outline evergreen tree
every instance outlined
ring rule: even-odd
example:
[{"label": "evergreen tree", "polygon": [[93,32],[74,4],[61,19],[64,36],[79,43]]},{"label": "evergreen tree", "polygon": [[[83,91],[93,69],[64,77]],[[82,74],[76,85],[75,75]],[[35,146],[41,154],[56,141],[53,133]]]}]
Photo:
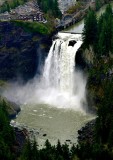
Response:
[{"label": "evergreen tree", "polygon": [[32,146],[30,140],[28,139],[26,143],[20,158],[22,160],[32,160]]},{"label": "evergreen tree", "polygon": [[8,112],[7,114],[6,108],[8,107],[5,102],[6,101],[1,101],[0,104],[0,159],[5,160],[13,160],[14,158],[14,156],[12,152],[11,151],[13,147],[15,140],[14,131],[12,127],[10,125],[10,121],[8,117]]},{"label": "evergreen tree", "polygon": [[66,160],[70,160],[70,154],[68,145],[65,143],[66,144],[62,145],[63,154],[63,158]]},{"label": "evergreen tree", "polygon": [[8,2],[6,0],[6,7],[8,12],[10,12],[10,6]]},{"label": "evergreen tree", "polygon": [[59,139],[56,147],[56,151],[58,155],[62,155],[63,153],[62,147],[60,142]]},{"label": "evergreen tree", "polygon": [[93,10],[89,9],[89,11],[85,19],[84,23],[83,38],[84,44],[87,49],[90,45],[96,46],[95,45],[97,41],[97,20],[95,12]]},{"label": "evergreen tree", "polygon": [[59,9],[58,4],[58,0],[37,0],[37,2],[40,6],[42,10],[46,13],[48,13],[54,16],[55,17],[61,17],[61,15],[62,15],[60,10]]},{"label": "evergreen tree", "polygon": [[98,141],[102,143],[107,143],[111,133],[112,133],[113,123],[113,117],[112,119],[113,115],[113,98],[110,97],[113,97],[113,84],[112,80],[110,81],[108,80],[103,82],[103,88],[102,86],[104,93],[104,94],[102,98],[101,99],[101,103],[99,104],[99,108],[97,114],[98,112],[98,116],[96,124],[96,133]]},{"label": "evergreen tree", "polygon": [[100,0],[96,0],[95,3],[96,7],[96,11],[98,11],[100,8],[102,4],[101,4]]},{"label": "evergreen tree", "polygon": [[51,145],[48,139],[47,139],[45,143],[45,146],[47,150],[51,149]]},{"label": "evergreen tree", "polygon": [[32,143],[33,143],[32,146],[32,154],[33,160],[39,160],[39,154],[37,146],[37,143],[35,139],[34,140]]},{"label": "evergreen tree", "polygon": [[104,55],[108,56],[110,51],[111,52],[112,52],[113,44],[112,46],[113,32],[113,23],[112,10],[111,5],[108,5],[104,14],[99,18],[98,29],[98,36],[99,34],[98,43],[98,54],[100,55]]}]

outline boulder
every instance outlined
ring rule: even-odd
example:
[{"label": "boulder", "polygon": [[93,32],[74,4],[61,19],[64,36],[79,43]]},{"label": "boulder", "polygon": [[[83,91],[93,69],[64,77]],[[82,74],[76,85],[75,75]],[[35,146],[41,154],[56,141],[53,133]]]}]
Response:
[{"label": "boulder", "polygon": [[94,128],[96,120],[95,119],[87,123],[86,124],[86,125],[79,130],[78,131],[78,141],[79,143],[83,143],[87,141],[92,144],[94,139],[94,133],[95,135],[94,130]]},{"label": "boulder", "polygon": [[20,106],[14,102],[12,102],[3,97],[0,96],[0,101],[1,103],[5,103],[6,109],[9,115],[9,118],[12,119],[16,118],[17,115],[21,110]]}]

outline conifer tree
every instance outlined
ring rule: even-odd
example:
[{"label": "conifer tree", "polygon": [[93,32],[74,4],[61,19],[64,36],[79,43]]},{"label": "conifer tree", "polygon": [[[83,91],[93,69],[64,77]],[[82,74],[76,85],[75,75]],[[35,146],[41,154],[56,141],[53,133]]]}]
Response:
[{"label": "conifer tree", "polygon": [[93,10],[89,9],[89,11],[85,19],[84,23],[83,38],[84,44],[87,49],[90,45],[93,45],[94,46],[97,41],[97,20],[95,12]]},{"label": "conifer tree", "polygon": [[98,41],[98,54],[100,55],[104,55],[109,56],[109,52],[112,52],[113,44],[112,46],[113,34],[113,23],[112,10],[111,5],[108,5],[104,14],[99,18],[98,29],[98,36],[99,34],[98,38],[99,36]]}]

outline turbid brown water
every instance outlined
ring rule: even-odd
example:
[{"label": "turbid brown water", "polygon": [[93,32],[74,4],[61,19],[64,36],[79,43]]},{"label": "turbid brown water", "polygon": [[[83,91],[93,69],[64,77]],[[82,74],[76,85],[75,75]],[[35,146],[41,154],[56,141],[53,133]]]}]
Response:
[{"label": "turbid brown water", "polygon": [[[53,106],[49,106],[45,104],[39,104],[37,105],[24,105],[23,104],[21,113],[19,115],[16,120],[20,126],[28,126],[28,127],[31,131],[33,128],[35,133],[36,131],[36,138],[40,146],[42,145],[43,146],[45,142],[46,139],[49,139],[52,144],[56,144],[58,140],[58,139],[63,143],[67,142],[69,144],[78,142],[77,141],[77,131],[87,122],[93,118],[93,116],[88,114],[86,114],[83,112],[79,112],[69,109],[62,109],[56,108]],[[37,133],[38,131],[39,133],[39,134]]]}]

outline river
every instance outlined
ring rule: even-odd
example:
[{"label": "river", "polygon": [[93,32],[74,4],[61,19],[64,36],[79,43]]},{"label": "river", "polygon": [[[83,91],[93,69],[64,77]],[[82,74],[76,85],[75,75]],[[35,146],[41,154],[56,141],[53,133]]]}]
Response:
[{"label": "river", "polygon": [[[65,29],[65,31],[78,33],[82,33],[84,26],[84,20],[81,20],[81,21],[72,26],[70,26],[70,27]],[[104,5],[104,6],[100,8],[100,9],[97,13],[97,19],[103,12],[104,14],[105,9],[107,5]],[[112,6],[113,9],[113,2],[110,3]]]},{"label": "river", "polygon": [[59,109],[55,107],[49,105],[49,106],[45,104],[40,104],[36,105],[25,105],[21,106],[22,111],[21,112],[17,118],[16,121],[18,126],[21,126],[28,127],[30,131],[34,131],[37,141],[40,147],[43,147],[46,140],[48,138],[52,145],[54,145],[57,143],[58,139],[63,143],[67,142],[69,146],[70,145],[75,144],[77,141],[77,131],[86,123],[90,120],[92,119],[92,115],[86,114],[82,112],[76,111],[69,109],[63,109],[61,108]]}]

